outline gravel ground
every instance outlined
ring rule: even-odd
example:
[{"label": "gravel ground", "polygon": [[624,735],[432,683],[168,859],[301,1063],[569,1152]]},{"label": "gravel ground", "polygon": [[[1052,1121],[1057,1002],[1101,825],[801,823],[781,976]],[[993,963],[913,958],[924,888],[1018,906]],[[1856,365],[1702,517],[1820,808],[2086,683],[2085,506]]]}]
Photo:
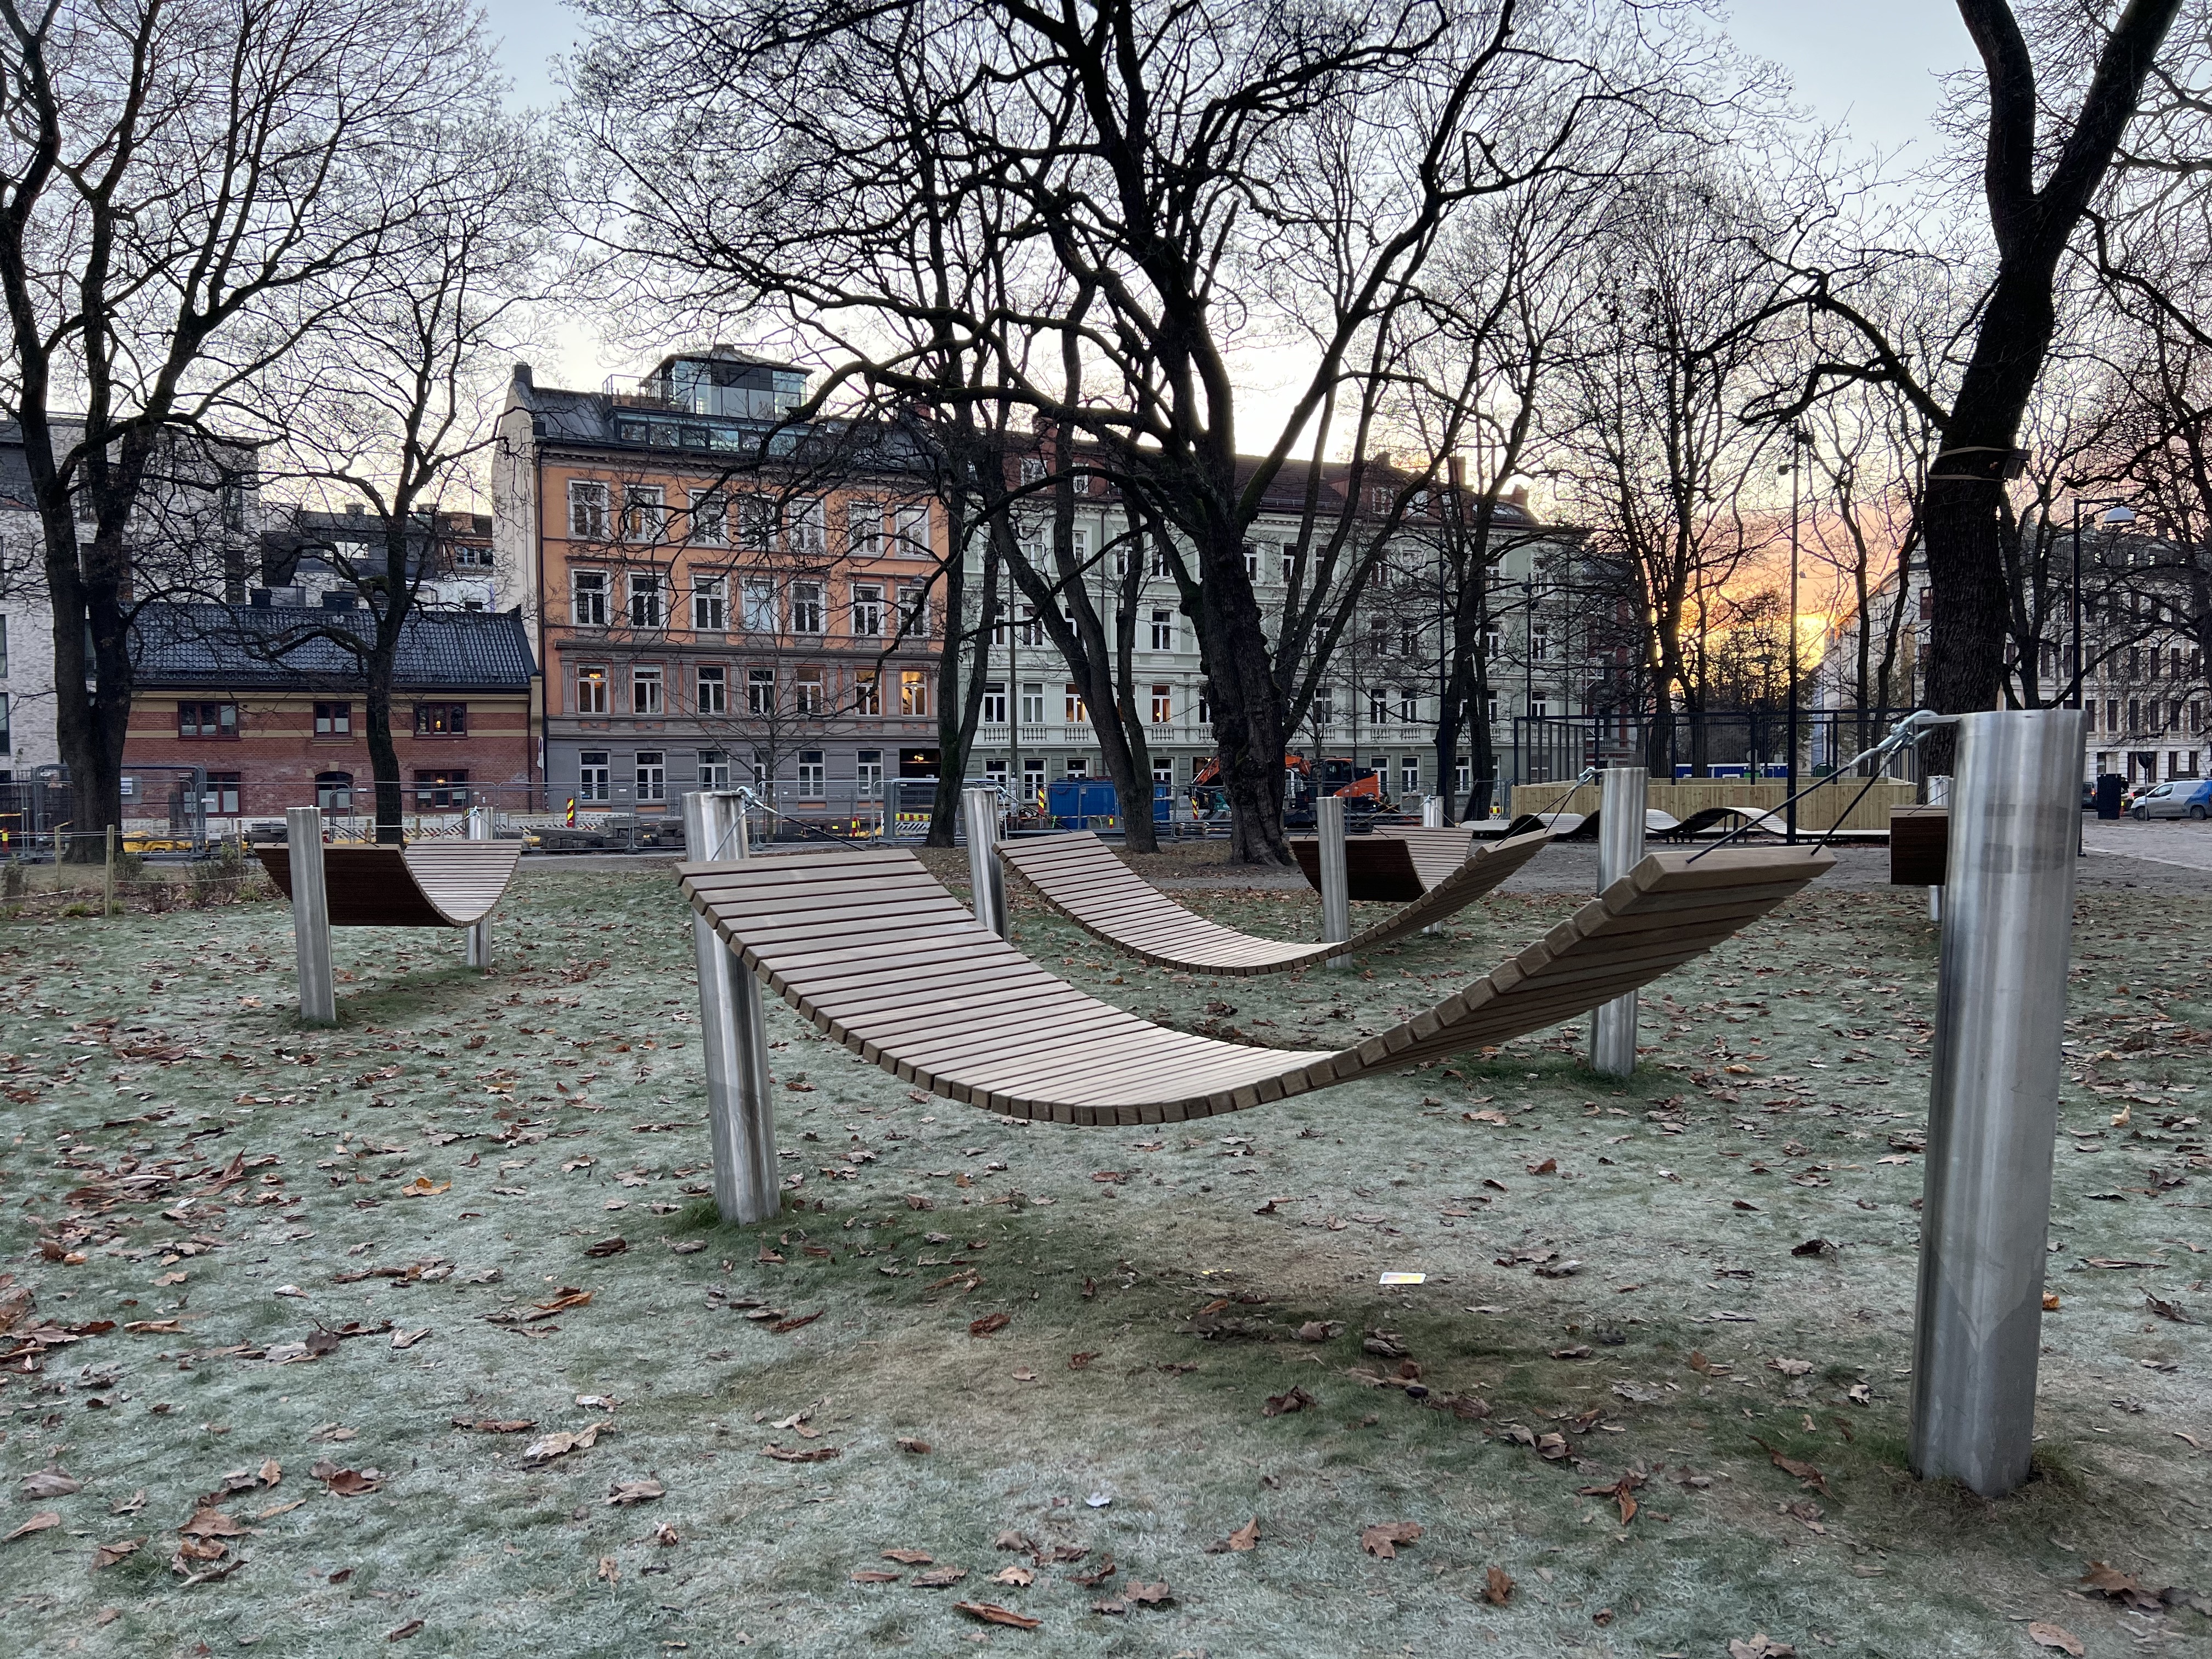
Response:
[{"label": "gravel ground", "polygon": [[[924,1097],[770,1011],[787,1212],[764,1228],[722,1228],[711,1216],[685,914],[660,861],[531,861],[496,924],[495,972],[471,975],[446,934],[341,933],[340,1028],[297,1028],[282,908],[0,923],[0,1073],[13,1133],[0,1146],[0,1314],[15,1346],[0,1374],[0,1459],[10,1498],[0,1571],[12,1651],[95,1656],[420,1653],[950,1653],[983,1644],[1042,1655],[1711,1655],[1763,1633],[1807,1655],[2031,1656],[2030,1622],[2061,1626],[2093,1656],[2191,1649],[2208,1637],[2206,1268],[2206,926],[2189,872],[2100,853],[2085,866],[2052,1230],[2036,1480],[1997,1504],[1909,1476],[1903,1433],[1936,941],[1918,890],[1887,889],[1883,855],[1850,850],[1836,874],[1648,996],[1643,1065],[1626,1086],[1583,1068],[1577,1027],[1248,1114],[1150,1133],[1014,1125]],[[1021,945],[1091,993],[1179,1026],[1290,1047],[1341,1043],[1439,998],[1568,915],[1588,887],[1588,852],[1564,848],[1450,928],[1330,971],[1218,985],[1127,963],[1013,893]],[[1313,896],[1205,865],[1185,848],[1184,902],[1252,932],[1310,936]],[[2094,1561],[2173,1597],[2138,1608],[2082,1588]],[[957,1612],[963,1600],[1042,1620],[1034,1632]]]}]

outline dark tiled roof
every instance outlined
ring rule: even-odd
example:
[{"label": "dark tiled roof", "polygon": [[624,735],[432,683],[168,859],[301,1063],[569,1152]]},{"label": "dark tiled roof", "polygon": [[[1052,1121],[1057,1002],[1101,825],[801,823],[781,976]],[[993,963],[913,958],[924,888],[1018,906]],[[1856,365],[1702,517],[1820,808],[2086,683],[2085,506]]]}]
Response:
[{"label": "dark tiled roof", "polygon": [[[373,619],[364,609],[343,611],[284,606],[268,608],[210,604],[149,605],[139,611],[133,632],[140,687],[351,686],[360,680],[354,656],[336,640],[307,630],[343,630],[366,641],[374,636]],[[497,613],[442,611],[414,612],[401,634],[395,668],[396,689],[512,693],[526,692],[536,667],[519,610]]]}]

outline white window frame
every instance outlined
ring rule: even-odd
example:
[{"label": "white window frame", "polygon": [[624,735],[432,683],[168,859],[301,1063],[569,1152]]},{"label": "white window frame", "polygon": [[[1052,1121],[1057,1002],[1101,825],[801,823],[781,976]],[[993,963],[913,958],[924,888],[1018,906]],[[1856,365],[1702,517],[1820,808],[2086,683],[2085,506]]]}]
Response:
[{"label": "white window frame", "polygon": [[631,671],[631,712],[637,716],[659,716],[665,712],[665,671],[659,665],[634,665]]},{"label": "white window frame", "polygon": [[572,626],[605,629],[608,624],[612,585],[611,573],[604,570],[571,568],[570,574]]},{"label": "white window frame", "polygon": [[726,576],[695,574],[692,579],[692,626],[695,632],[723,634],[728,628],[728,583]]},{"label": "white window frame", "polygon": [[697,712],[702,714],[722,715],[727,714],[727,669],[721,665],[702,665],[696,671],[696,705]]},{"label": "white window frame", "polygon": [[567,484],[568,538],[605,543],[609,539],[611,497],[611,487],[604,481],[571,478]]}]

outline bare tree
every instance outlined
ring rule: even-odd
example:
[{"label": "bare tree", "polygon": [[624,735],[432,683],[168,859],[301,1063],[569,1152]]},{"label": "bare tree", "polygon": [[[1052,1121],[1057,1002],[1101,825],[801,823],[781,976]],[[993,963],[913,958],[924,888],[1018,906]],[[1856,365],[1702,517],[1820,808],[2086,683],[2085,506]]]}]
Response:
[{"label": "bare tree", "polygon": [[0,0],[0,280],[11,349],[0,357],[0,398],[22,428],[53,612],[58,732],[84,826],[119,823],[121,763],[133,685],[130,619],[156,584],[135,578],[131,526],[178,432],[205,430],[234,390],[289,349],[416,213],[422,174],[405,163],[411,137],[448,110],[495,100],[493,76],[471,13],[450,0]]},{"label": "bare tree", "polygon": [[[1240,858],[1285,862],[1280,822],[1283,744],[1329,631],[1290,623],[1286,660],[1245,574],[1245,540],[1267,492],[1344,388],[1374,362],[1376,336],[1413,297],[1443,226],[1464,204],[1571,163],[1581,131],[1601,114],[1669,102],[1670,62],[1621,26],[1592,32],[1582,11],[1516,0],[1321,16],[1282,9],[1127,0],[1042,9],[998,0],[883,6],[842,0],[795,11],[756,0],[590,0],[596,28],[577,86],[623,223],[605,234],[691,287],[707,277],[722,305],[763,315],[862,363],[874,385],[944,394],[908,325],[994,345],[994,383],[969,395],[1006,398],[1105,447],[1186,560],[1185,606],[1200,634]],[[963,222],[992,228],[1007,281],[987,311],[948,291],[920,297],[904,276],[907,251],[947,216],[915,210],[927,191],[978,206]],[[1258,465],[1239,465],[1241,399],[1230,362],[1243,345],[1289,330],[1305,357],[1285,416],[1257,441]],[[1356,499],[1366,458],[1356,436],[1348,446]],[[1040,331],[1068,343],[1068,353],[1029,350]],[[899,281],[884,279],[888,248],[902,260]]]}]

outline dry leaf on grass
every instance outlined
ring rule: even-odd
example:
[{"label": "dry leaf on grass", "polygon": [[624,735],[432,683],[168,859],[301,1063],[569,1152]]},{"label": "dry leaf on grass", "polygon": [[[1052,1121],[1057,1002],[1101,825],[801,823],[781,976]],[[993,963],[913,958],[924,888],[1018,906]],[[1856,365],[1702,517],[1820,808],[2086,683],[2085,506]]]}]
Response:
[{"label": "dry leaf on grass", "polygon": [[763,1449],[760,1455],[781,1462],[791,1463],[810,1463],[830,1461],[842,1456],[842,1449],[832,1447],[805,1449],[787,1449],[772,1445]]},{"label": "dry leaf on grass", "polygon": [[1149,1583],[1133,1579],[1125,1589],[1123,1598],[1127,1601],[1146,1606],[1162,1605],[1173,1600],[1173,1593],[1165,1580]]},{"label": "dry leaf on grass", "polygon": [[956,1609],[982,1622],[1031,1631],[1040,1626],[1042,1620],[994,1604],[967,1601],[955,1603]]},{"label": "dry leaf on grass", "polygon": [[934,1564],[934,1555],[924,1551],[903,1548],[895,1548],[881,1551],[881,1559],[897,1562],[905,1565],[930,1565]]},{"label": "dry leaf on grass", "polygon": [[389,1632],[385,1639],[388,1642],[397,1641],[413,1637],[423,1629],[425,1621],[420,1619],[414,1619]]},{"label": "dry leaf on grass", "polygon": [[1777,1641],[1759,1632],[1748,1639],[1731,1639],[1729,1644],[1729,1659],[1796,1659],[1797,1650],[1793,1644]]},{"label": "dry leaf on grass", "polygon": [[2081,1583],[2087,1589],[2142,1611],[2154,1611],[2166,1605],[2161,1593],[2146,1588],[2141,1582],[2100,1560],[2092,1560]]},{"label": "dry leaf on grass", "polygon": [[665,1488],[659,1480],[648,1478],[641,1480],[614,1483],[610,1488],[610,1495],[602,1501],[609,1506],[627,1507],[665,1497]]},{"label": "dry leaf on grass", "polygon": [[[1109,1555],[1089,1572],[1069,1575],[1069,1581],[1085,1588],[1094,1587],[1116,1573],[1118,1569],[1115,1560]],[[1040,1551],[1038,1559],[1044,1559],[1044,1553]],[[1058,1551],[1054,1550],[1054,1556],[1057,1559]]]},{"label": "dry leaf on grass", "polygon": [[61,1518],[58,1511],[42,1511],[34,1515],[4,1537],[0,1539],[0,1543],[11,1542],[23,1537],[58,1525]]},{"label": "dry leaf on grass", "polygon": [[310,1474],[324,1482],[328,1492],[341,1496],[363,1495],[380,1490],[384,1474],[377,1469],[356,1470],[341,1468],[328,1460],[321,1460],[311,1467]]},{"label": "dry leaf on grass", "polygon": [[1071,1355],[1067,1362],[1067,1368],[1072,1370],[1081,1370],[1087,1368],[1091,1362],[1100,1356],[1098,1351],[1076,1352]]},{"label": "dry leaf on grass", "polygon": [[608,1425],[597,1422],[580,1431],[556,1431],[535,1440],[526,1448],[523,1455],[526,1463],[544,1463],[577,1449],[589,1449],[594,1444],[599,1435]]},{"label": "dry leaf on grass", "polygon": [[1502,1607],[1509,1603],[1515,1587],[1515,1580],[1502,1569],[1494,1565],[1486,1570],[1483,1595],[1484,1600],[1492,1605]]},{"label": "dry leaf on grass", "polygon": [[901,1450],[915,1455],[927,1455],[933,1449],[929,1442],[912,1437],[900,1437],[896,1443]]},{"label": "dry leaf on grass", "polygon": [[1629,1524],[1638,1511],[1638,1506],[1632,1492],[1644,1484],[1646,1476],[1632,1470],[1624,1474],[1616,1482],[1607,1486],[1591,1486],[1578,1489],[1578,1495],[1612,1498],[1617,1502],[1622,1525]]},{"label": "dry leaf on grass", "polygon": [[991,1576],[991,1582],[1018,1587],[1026,1587],[1034,1582],[1036,1575],[1033,1570],[1017,1565],[1009,1565]]},{"label": "dry leaf on grass", "polygon": [[31,1473],[23,1478],[19,1489],[21,1497],[31,1499],[66,1496],[81,1491],[81,1483],[57,1466],[51,1466],[46,1469]]},{"label": "dry leaf on grass", "polygon": [[629,1248],[623,1237],[615,1236],[595,1243],[586,1247],[583,1253],[587,1258],[604,1259],[626,1251]]},{"label": "dry leaf on grass", "polygon": [[144,1537],[126,1539],[96,1547],[91,1569],[96,1571],[112,1565],[133,1554],[145,1540]]},{"label": "dry leaf on grass", "polygon": [[200,1538],[245,1536],[248,1529],[234,1517],[218,1509],[201,1508],[177,1529],[184,1536]]},{"label": "dry leaf on grass", "polygon": [[1260,1535],[1260,1527],[1255,1516],[1243,1525],[1230,1533],[1225,1540],[1228,1551],[1231,1553],[1246,1553],[1255,1549]]},{"label": "dry leaf on grass", "polygon": [[970,1322],[969,1328],[971,1337],[989,1337],[1011,1323],[1011,1314],[1001,1310]]},{"label": "dry leaf on grass", "polygon": [[596,1577],[599,1581],[611,1583],[619,1583],[620,1571],[617,1560],[611,1557],[600,1557],[597,1563]]},{"label": "dry leaf on grass", "polygon": [[2030,1640],[2039,1646],[2060,1651],[2078,1659],[2086,1652],[2081,1640],[2063,1627],[2045,1622],[2030,1622],[2027,1628],[2027,1633]]},{"label": "dry leaf on grass", "polygon": [[1382,1559],[1394,1559],[1396,1553],[1396,1546],[1416,1541],[1425,1531],[1419,1523],[1401,1522],[1368,1526],[1363,1528],[1360,1536],[1361,1547],[1367,1553]]},{"label": "dry leaf on grass", "polygon": [[505,1434],[525,1431],[536,1426],[535,1419],[474,1419],[455,1416],[450,1419],[453,1425],[483,1433]]},{"label": "dry leaf on grass", "polygon": [[398,1188],[398,1195],[404,1197],[419,1197],[437,1195],[450,1189],[451,1182],[432,1183],[425,1175],[418,1175]]},{"label": "dry leaf on grass", "polygon": [[935,1567],[916,1574],[908,1581],[911,1587],[922,1588],[943,1588],[956,1583],[968,1576],[968,1569],[954,1567]]},{"label": "dry leaf on grass", "polygon": [[1810,1463],[1789,1457],[1759,1437],[1753,1436],[1754,1443],[1768,1451],[1773,1465],[1820,1491],[1824,1497],[1833,1498],[1821,1471]]},{"label": "dry leaf on grass", "polygon": [[823,1316],[827,1308],[811,1313],[778,1320],[769,1325],[769,1328],[772,1334],[787,1334],[809,1325]]},{"label": "dry leaf on grass", "polygon": [[898,1583],[902,1577],[901,1574],[874,1569],[861,1569],[853,1571],[849,1576],[850,1582],[864,1584],[877,1584]]},{"label": "dry leaf on grass", "polygon": [[1284,1394],[1267,1397],[1263,1406],[1263,1416],[1268,1418],[1295,1413],[1317,1404],[1316,1399],[1301,1386],[1294,1386]]}]

